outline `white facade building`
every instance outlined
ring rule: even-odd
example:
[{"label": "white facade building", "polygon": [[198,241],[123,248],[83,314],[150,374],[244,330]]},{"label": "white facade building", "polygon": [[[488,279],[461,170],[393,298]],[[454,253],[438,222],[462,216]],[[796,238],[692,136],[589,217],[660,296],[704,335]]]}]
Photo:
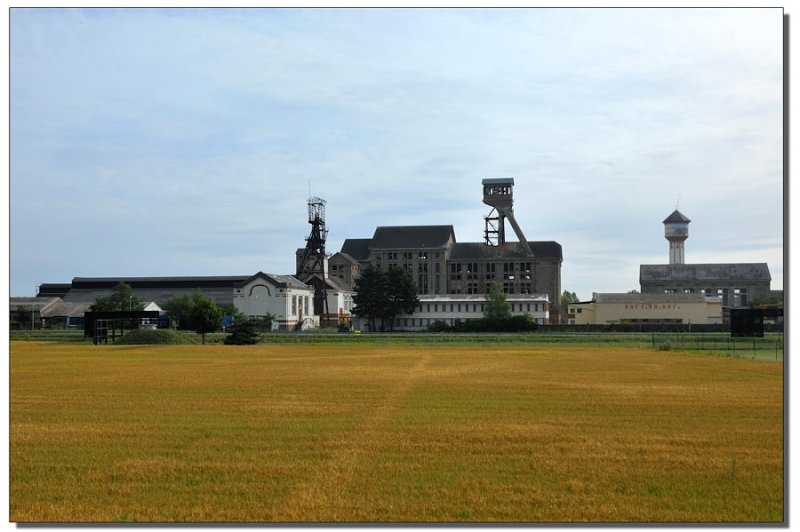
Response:
[{"label": "white facade building", "polygon": [[[429,325],[433,324],[437,321],[442,321],[449,325],[453,325],[456,320],[466,320],[483,318],[486,301],[486,294],[444,294],[442,295],[423,295],[417,296],[420,302],[413,314],[397,316],[394,320],[394,330],[414,331],[427,330]],[[544,325],[549,323],[549,315],[550,303],[546,294],[506,294],[506,298],[511,307],[511,315],[519,315],[530,314],[536,324]],[[386,324],[388,329],[391,324]]]},{"label": "white facade building", "polygon": [[233,303],[238,310],[249,317],[258,318],[270,314],[275,317],[274,321],[281,330],[293,330],[297,323],[301,323],[303,329],[314,327],[318,325],[314,315],[313,303],[314,289],[291,276],[268,274],[260,272],[250,278],[239,287],[234,288]]}]

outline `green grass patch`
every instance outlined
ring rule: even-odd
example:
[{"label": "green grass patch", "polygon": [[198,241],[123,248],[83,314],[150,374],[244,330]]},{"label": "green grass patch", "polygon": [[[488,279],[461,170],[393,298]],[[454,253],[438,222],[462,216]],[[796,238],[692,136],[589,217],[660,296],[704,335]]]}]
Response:
[{"label": "green grass patch", "polygon": [[140,329],[126,332],[123,336],[116,340],[114,344],[121,345],[191,345],[200,343],[197,333],[188,333],[171,329]]}]

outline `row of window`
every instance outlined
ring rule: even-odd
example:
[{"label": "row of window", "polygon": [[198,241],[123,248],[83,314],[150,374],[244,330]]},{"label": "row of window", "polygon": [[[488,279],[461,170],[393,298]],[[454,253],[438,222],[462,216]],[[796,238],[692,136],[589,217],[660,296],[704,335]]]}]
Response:
[{"label": "row of window", "polygon": [[712,297],[722,297],[724,305],[743,306],[747,305],[748,298],[747,289],[745,288],[734,288],[733,293],[727,288],[706,288],[698,290],[691,288],[685,288],[681,289],[665,289],[664,293],[700,293]]},{"label": "row of window", "polygon": [[[429,255],[428,251],[420,251],[416,252],[387,252],[387,260],[400,260],[409,261],[415,258],[418,260],[427,260]],[[440,258],[440,252],[435,252],[429,254],[433,257],[437,259]]]},{"label": "row of window", "polygon": [[[426,327],[438,321],[444,322],[448,325],[453,325],[456,319],[452,318],[439,319],[433,318],[395,318],[394,323],[395,327]],[[544,319],[540,318],[533,320],[540,325],[544,325]]]},{"label": "row of window", "polygon": [[[429,313],[434,312],[447,312],[451,313],[456,312],[464,312],[483,313],[485,308],[485,303],[422,303],[417,307],[416,312],[425,312]],[[546,310],[546,303],[511,303],[511,312],[538,312]]]}]

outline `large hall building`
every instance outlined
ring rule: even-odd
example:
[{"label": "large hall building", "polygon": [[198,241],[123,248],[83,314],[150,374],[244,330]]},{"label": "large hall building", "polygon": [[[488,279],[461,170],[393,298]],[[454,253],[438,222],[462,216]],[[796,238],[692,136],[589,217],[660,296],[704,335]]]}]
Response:
[{"label": "large hall building", "polygon": [[[505,293],[515,295],[546,296],[551,324],[558,322],[561,288],[562,247],[559,243],[552,241],[528,242],[513,215],[513,178],[483,180],[483,201],[493,209],[485,218],[486,228],[484,242],[457,242],[453,225],[387,226],[376,227],[372,238],[345,239],[341,250],[328,259],[330,275],[351,288],[363,267],[371,265],[383,271],[393,267],[403,267],[411,274],[421,295],[487,294],[493,283],[497,283]],[[505,234],[505,221],[509,222],[519,240],[515,242],[507,241]]]}]

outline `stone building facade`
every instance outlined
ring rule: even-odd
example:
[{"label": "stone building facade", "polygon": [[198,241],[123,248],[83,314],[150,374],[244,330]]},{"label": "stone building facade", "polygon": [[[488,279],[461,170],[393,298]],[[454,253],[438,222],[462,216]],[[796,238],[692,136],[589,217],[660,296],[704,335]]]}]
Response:
[{"label": "stone building facade", "polygon": [[[372,239],[345,240],[341,253],[353,259],[362,268],[371,265],[383,271],[395,266],[406,269],[411,275],[421,296],[443,294],[487,294],[493,282],[497,282],[505,293],[512,295],[544,294],[549,301],[549,320],[554,323],[558,320],[561,283],[562,248],[557,242],[528,242],[532,256],[522,250],[519,243],[506,242],[501,246],[490,246],[483,243],[457,243],[452,225],[441,226],[409,226],[377,227]],[[354,282],[352,262],[341,260],[347,277]],[[328,264],[338,262],[334,255]],[[331,276],[337,274],[331,265]]]}]

